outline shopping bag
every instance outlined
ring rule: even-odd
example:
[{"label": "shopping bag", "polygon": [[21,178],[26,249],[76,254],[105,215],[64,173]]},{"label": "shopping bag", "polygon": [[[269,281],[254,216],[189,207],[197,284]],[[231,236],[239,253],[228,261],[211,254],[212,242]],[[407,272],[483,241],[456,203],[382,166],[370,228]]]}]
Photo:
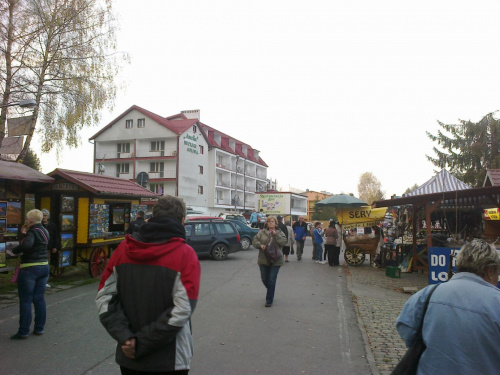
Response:
[{"label": "shopping bag", "polygon": [[20,268],[20,264],[18,264],[14,271],[14,273],[10,281],[12,282],[10,283],[17,283],[18,276]]}]

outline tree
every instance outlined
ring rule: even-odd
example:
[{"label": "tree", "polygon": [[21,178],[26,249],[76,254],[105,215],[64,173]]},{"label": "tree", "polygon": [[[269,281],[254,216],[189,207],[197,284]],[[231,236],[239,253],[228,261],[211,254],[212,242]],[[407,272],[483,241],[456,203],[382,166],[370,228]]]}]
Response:
[{"label": "tree", "polygon": [[41,172],[41,163],[38,157],[33,151],[32,149],[28,149],[28,150],[22,162],[25,165],[40,172]]},{"label": "tree", "polygon": [[418,188],[419,184],[418,186],[416,183],[412,186],[407,188],[403,194],[405,194],[409,193],[414,190]]},{"label": "tree", "polygon": [[381,184],[377,178],[370,172],[365,172],[360,176],[360,180],[358,186],[359,199],[366,201],[370,205],[375,201],[384,199],[384,193],[381,189]]},{"label": "tree", "polygon": [[[33,136],[38,119],[40,120],[41,148],[42,152],[48,152],[53,148],[60,149],[64,143],[70,147],[77,147],[79,140],[78,132],[83,128],[97,124],[101,116],[100,111],[106,106],[111,110],[117,93],[114,80],[123,62],[128,60],[127,54],[115,54],[116,44],[115,32],[116,26],[112,11],[112,0],[0,0],[2,4],[15,5],[9,17],[0,17],[2,30],[10,31],[10,35],[2,40],[3,48],[6,52],[10,42],[12,50],[18,53],[6,55],[3,65],[12,67],[10,75],[2,69],[1,86],[3,95],[2,102],[8,101],[10,95],[20,97],[21,93],[35,99],[37,104],[33,111],[33,117],[29,133],[18,160],[22,160],[27,152]],[[5,134],[5,118],[0,125],[0,146]]]},{"label": "tree", "polygon": [[500,121],[494,117],[494,113],[489,113],[476,123],[470,121],[459,120],[459,124],[453,124],[449,125],[438,121],[439,126],[445,131],[438,130],[437,136],[426,131],[429,138],[440,146],[442,150],[436,147],[432,148],[436,155],[436,158],[426,155],[427,159],[441,169],[446,168],[456,177],[467,183],[476,187],[482,186],[488,169],[493,169],[500,168],[500,157],[499,153],[500,135]]}]

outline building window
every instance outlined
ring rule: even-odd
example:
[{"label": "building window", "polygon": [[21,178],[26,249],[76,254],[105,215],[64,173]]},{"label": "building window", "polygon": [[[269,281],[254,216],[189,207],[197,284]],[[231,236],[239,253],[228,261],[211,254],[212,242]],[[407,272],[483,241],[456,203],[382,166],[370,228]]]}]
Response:
[{"label": "building window", "polygon": [[160,184],[152,183],[151,185],[150,183],[149,190],[151,191],[158,194],[163,195],[164,189],[164,184]]},{"label": "building window", "polygon": [[137,126],[139,128],[144,128],[145,126],[145,120],[143,117],[142,119],[138,119]]},{"label": "building window", "polygon": [[133,127],[133,120],[126,120],[125,126],[127,130],[128,129],[129,129]]},{"label": "building window", "polygon": [[120,143],[118,144],[117,145],[117,150],[118,154],[123,153],[130,153],[130,143]]},{"label": "building window", "polygon": [[202,174],[203,174],[203,166],[200,165],[199,168],[199,173]]},{"label": "building window", "polygon": [[151,146],[150,151],[153,152],[160,152],[162,157],[163,156],[164,156],[165,145],[165,141],[153,141],[152,143],[151,141]]},{"label": "building window", "polygon": [[203,193],[203,186],[198,186],[198,194],[202,195]]},{"label": "building window", "polygon": [[129,164],[127,163],[123,163],[121,164],[117,164],[116,167],[116,177],[120,177],[120,174],[128,174],[129,172]]},{"label": "building window", "polygon": [[204,146],[200,145],[199,146],[199,152],[200,154],[204,154]]},{"label": "building window", "polygon": [[162,162],[152,162],[154,163],[150,163],[150,173],[159,173],[159,177],[162,178],[164,177],[164,163]]},{"label": "building window", "polygon": [[197,129],[196,130],[196,125],[193,125],[193,129],[192,127],[193,133],[196,133]]}]

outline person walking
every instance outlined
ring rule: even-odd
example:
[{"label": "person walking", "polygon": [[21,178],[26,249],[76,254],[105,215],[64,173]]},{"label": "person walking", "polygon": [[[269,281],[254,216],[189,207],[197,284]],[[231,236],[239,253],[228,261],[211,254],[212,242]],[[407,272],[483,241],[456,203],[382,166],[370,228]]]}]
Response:
[{"label": "person walking", "polygon": [[260,269],[261,279],[267,290],[266,297],[265,307],[271,307],[273,303],[277,278],[280,268],[284,263],[282,254],[274,261],[269,261],[265,254],[265,250],[267,246],[273,244],[281,249],[287,242],[285,235],[278,227],[278,222],[276,216],[268,216],[263,229],[253,237],[252,245],[259,250],[258,255],[258,264]]},{"label": "person walking", "polygon": [[258,226],[258,214],[254,208],[250,217],[250,223],[252,228],[257,228]]},{"label": "person walking", "polygon": [[380,268],[381,266],[381,249],[384,244],[384,237],[383,230],[381,227],[377,226],[372,226],[372,230],[374,235],[374,237],[379,239],[379,241],[377,245],[376,252],[374,258],[372,262],[372,266],[376,268]]},{"label": "person walking", "polygon": [[262,230],[264,228],[266,220],[266,216],[263,210],[264,209],[260,209],[260,212],[258,214],[258,228]]},{"label": "person walking", "polygon": [[133,233],[138,231],[141,226],[146,223],[145,219],[145,215],[144,211],[140,210],[137,213],[135,220],[130,223],[127,229],[126,233],[129,234],[133,234]]},{"label": "person walking", "polygon": [[[408,348],[412,345],[423,319],[423,324],[421,334],[426,347],[418,363],[417,374],[471,374],[494,375],[499,374],[500,364],[500,348],[498,341],[500,330],[500,291],[497,287],[500,271],[500,254],[493,246],[480,239],[475,239],[461,248],[457,257],[457,273],[446,283],[426,287],[409,298],[396,321],[396,328]],[[424,309],[426,297],[432,292],[426,311]]]},{"label": "person walking", "polygon": [[152,218],[137,231],[125,238],[112,254],[100,281],[96,301],[100,322],[117,344],[115,359],[123,374],[188,374],[193,353],[191,318],[196,306],[200,284],[200,264],[196,253],[185,241],[185,230],[183,224],[186,214],[186,206],[182,199],[171,196],[162,196],[154,207]]},{"label": "person walking", "polygon": [[338,253],[337,256],[337,261],[335,265],[335,259],[334,254],[337,243],[338,233],[333,220],[330,220],[329,225],[325,232],[325,248],[328,255],[328,262],[329,266],[333,266],[338,265]]},{"label": "person walking", "polygon": [[315,257],[316,263],[325,264],[327,263],[323,260],[322,262],[323,248],[323,229],[321,228],[321,224],[320,222],[316,222],[314,226],[313,235],[314,235],[314,239]]},{"label": "person walking", "polygon": [[301,259],[303,254],[304,244],[307,234],[307,224],[304,220],[303,216],[299,216],[299,220],[294,223],[292,227],[294,235],[294,238],[296,242],[297,251],[297,260],[300,261]]},{"label": "person walking", "polygon": [[285,262],[289,262],[288,257],[290,253],[290,247],[289,243],[288,230],[287,226],[283,223],[283,217],[280,215],[277,216],[278,224],[278,228],[285,234],[286,240],[287,240],[285,245],[283,246],[282,251],[284,256],[284,260]]},{"label": "person walking", "polygon": [[46,303],[44,297],[45,290],[49,276],[48,254],[49,234],[42,224],[43,212],[37,209],[32,209],[26,215],[26,221],[21,230],[25,235],[20,244],[12,249],[10,255],[17,255],[21,254],[20,267],[17,280],[18,291],[20,304],[19,309],[19,327],[18,332],[10,337],[12,339],[25,339],[29,337],[30,328],[32,320],[32,303],[34,307],[35,316],[33,333],[36,335],[43,335],[46,322]]}]

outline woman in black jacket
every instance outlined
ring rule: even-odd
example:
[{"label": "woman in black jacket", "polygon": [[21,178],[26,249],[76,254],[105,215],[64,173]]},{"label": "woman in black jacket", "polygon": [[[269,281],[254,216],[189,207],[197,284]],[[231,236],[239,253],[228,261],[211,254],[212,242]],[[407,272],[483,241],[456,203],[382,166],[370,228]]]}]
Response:
[{"label": "woman in black jacket", "polygon": [[49,242],[49,233],[41,223],[43,215],[40,210],[35,209],[30,211],[26,214],[26,221],[21,231],[26,234],[21,243],[12,250],[12,255],[21,255],[20,268],[17,281],[20,304],[20,324],[18,332],[10,337],[12,339],[26,339],[29,335],[32,318],[31,305],[34,304],[35,316],[34,334],[39,335],[43,334],[46,321],[46,305],[44,297],[46,285],[49,277],[49,270],[47,250],[47,246]]}]

